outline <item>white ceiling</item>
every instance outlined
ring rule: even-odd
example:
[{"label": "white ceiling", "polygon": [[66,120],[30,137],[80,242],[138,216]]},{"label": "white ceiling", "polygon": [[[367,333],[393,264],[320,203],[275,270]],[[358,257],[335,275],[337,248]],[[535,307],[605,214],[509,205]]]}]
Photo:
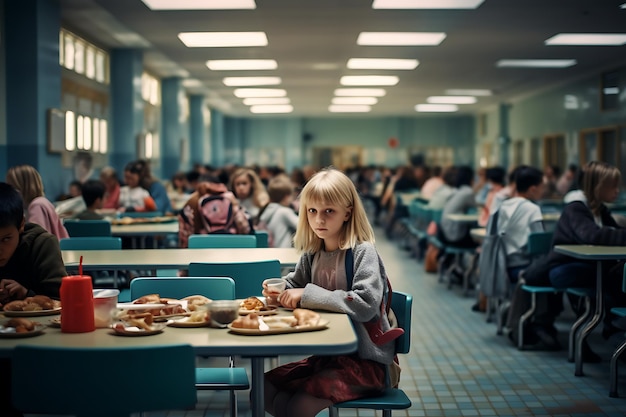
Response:
[{"label": "white ceiling", "polygon": [[[477,104],[461,105],[459,113],[479,113],[504,102],[512,102],[555,85],[598,74],[626,65],[626,46],[545,46],[544,41],[558,33],[626,33],[626,9],[619,8],[626,0],[487,0],[476,10],[375,10],[371,8],[372,0],[256,0],[257,8],[252,10],[190,11],[150,11],[141,0],[61,0],[63,26],[105,49],[117,47],[139,47],[145,49],[144,64],[149,71],[160,77],[180,75],[199,80],[203,85],[187,91],[206,95],[210,103],[230,115],[254,117],[248,108],[233,93],[234,88],[224,86],[222,79],[227,76],[279,76],[294,108],[293,116],[304,117],[331,116],[328,110],[335,89],[341,87],[338,80],[345,75],[397,75],[400,79],[372,108],[369,116],[416,116],[415,104],[426,103],[427,96],[444,95],[446,89],[491,89],[493,96],[479,97]],[[186,48],[177,37],[178,33],[192,31],[265,31],[270,44],[265,47],[241,48]],[[357,46],[356,39],[361,31],[400,31],[445,32],[448,37],[438,46],[399,46],[391,47]],[[419,66],[412,71],[349,70],[346,66],[348,58],[411,58],[420,60]],[[271,71],[209,71],[205,64],[208,59],[276,59],[279,69]],[[496,68],[495,63],[501,59],[557,59],[577,59],[577,65],[563,69],[534,69]]]}]

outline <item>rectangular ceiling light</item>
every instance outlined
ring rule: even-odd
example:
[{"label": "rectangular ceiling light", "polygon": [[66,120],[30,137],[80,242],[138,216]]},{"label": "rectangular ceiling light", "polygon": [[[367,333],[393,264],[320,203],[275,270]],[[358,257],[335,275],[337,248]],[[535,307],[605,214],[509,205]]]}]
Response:
[{"label": "rectangular ceiling light", "polygon": [[500,67],[507,67],[530,68],[565,68],[576,65],[577,61],[573,59],[536,59],[532,60],[512,59],[498,60],[495,66]]},{"label": "rectangular ceiling light", "polygon": [[378,101],[378,99],[374,97],[332,97],[332,104],[345,105],[375,105]]},{"label": "rectangular ceiling light", "polygon": [[248,86],[252,86],[277,85],[281,84],[282,81],[280,77],[225,77],[223,80],[224,85],[234,87]]},{"label": "rectangular ceiling light", "polygon": [[200,80],[194,79],[184,79],[182,82],[183,86],[188,88],[192,88],[196,87],[196,88],[204,86],[203,85],[203,84]]},{"label": "rectangular ceiling light", "polygon": [[396,85],[399,81],[399,77],[395,76],[343,76],[340,80],[340,84],[348,86],[369,85],[380,85],[391,86]]},{"label": "rectangular ceiling light", "polygon": [[358,113],[369,112],[371,111],[371,107],[367,105],[329,105],[329,112],[338,113]]},{"label": "rectangular ceiling light", "polygon": [[386,91],[384,89],[374,88],[339,88],[334,91],[334,96],[341,96],[364,97],[381,97],[386,95]]},{"label": "rectangular ceiling light", "polygon": [[287,95],[286,90],[282,89],[256,88],[240,88],[234,90],[234,95],[239,98],[260,97],[284,97]]},{"label": "rectangular ceiling light", "polygon": [[417,112],[454,112],[458,111],[458,105],[454,104],[419,104],[414,107]]},{"label": "rectangular ceiling light", "polygon": [[257,60],[251,59],[243,59],[239,60],[210,60],[205,63],[210,70],[220,71],[221,70],[225,71],[230,70],[234,71],[243,70],[272,70],[277,69],[277,61],[270,59]]},{"label": "rectangular ceiling light", "polygon": [[446,34],[442,32],[361,32],[357,39],[357,44],[364,46],[435,46],[440,44],[445,39]]},{"label": "rectangular ceiling light", "polygon": [[262,97],[256,98],[244,98],[243,103],[245,105],[251,106],[254,105],[267,105],[290,104],[290,99],[287,97],[278,97],[274,98],[268,97]]},{"label": "rectangular ceiling light", "polygon": [[551,46],[558,45],[583,46],[617,46],[626,44],[626,33],[605,34],[593,33],[584,34],[580,33],[564,33],[562,34],[558,34],[546,40],[544,43]]},{"label": "rectangular ceiling light", "polygon": [[145,5],[152,10],[215,10],[238,9],[256,9],[255,0],[142,0]]},{"label": "rectangular ceiling light", "polygon": [[178,34],[179,39],[188,47],[241,47],[268,46],[268,41],[265,32],[182,32]]},{"label": "rectangular ceiling light", "polygon": [[415,59],[381,59],[359,58],[352,58],[348,60],[347,68],[352,69],[377,69],[400,70],[413,70],[418,66],[419,62]]},{"label": "rectangular ceiling light", "polygon": [[374,0],[372,6],[373,9],[475,9],[481,5],[484,0]]},{"label": "rectangular ceiling light", "polygon": [[493,93],[489,90],[485,89],[447,89],[446,91],[445,89],[445,94],[450,95],[457,95],[482,96],[491,96],[492,94]]},{"label": "rectangular ceiling light", "polygon": [[249,108],[252,113],[289,113],[293,112],[293,105],[254,105]]},{"label": "rectangular ceiling light", "polygon": [[477,102],[476,97],[470,96],[431,96],[427,98],[427,103],[436,104],[473,104]]}]

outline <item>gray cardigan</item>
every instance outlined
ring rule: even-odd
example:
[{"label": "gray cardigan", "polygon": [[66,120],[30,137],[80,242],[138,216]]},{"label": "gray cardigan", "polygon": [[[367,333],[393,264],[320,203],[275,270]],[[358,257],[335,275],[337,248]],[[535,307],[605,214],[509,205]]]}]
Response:
[{"label": "gray cardigan", "polygon": [[[381,310],[380,306],[387,289],[386,281],[387,277],[383,263],[373,244],[369,243],[359,243],[353,248],[354,264],[354,272],[352,286],[348,291],[340,290],[328,290],[311,283],[311,273],[314,254],[310,253],[304,254],[297,263],[295,270],[284,277],[287,282],[287,288],[304,288],[300,306],[304,308],[346,313],[350,316],[358,337],[358,355],[363,359],[367,359],[388,365],[392,363],[395,352],[395,340],[382,346],[376,346],[371,340],[363,324],[380,316]],[[387,331],[390,327],[386,313],[383,310],[382,330]]]}]

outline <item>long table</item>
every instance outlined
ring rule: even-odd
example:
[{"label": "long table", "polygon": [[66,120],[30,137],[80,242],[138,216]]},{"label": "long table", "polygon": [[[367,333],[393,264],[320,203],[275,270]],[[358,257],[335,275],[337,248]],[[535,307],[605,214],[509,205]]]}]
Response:
[{"label": "long table", "polygon": [[278,259],[282,267],[294,267],[300,257],[294,248],[231,248],[225,249],[136,249],[91,251],[71,250],[61,251],[65,266],[69,270],[77,270],[82,255],[83,259],[83,270],[145,270],[168,269],[182,269],[187,268],[191,262],[232,262],[255,261]]},{"label": "long table", "polygon": [[[320,312],[321,318],[329,321],[328,328],[320,331],[294,333],[273,335],[251,336],[234,334],[225,329],[201,328],[174,328],[168,327],[160,334],[142,337],[127,337],[112,335],[110,329],[97,329],[93,332],[69,334],[55,328],[46,328],[43,335],[24,339],[0,339],[0,357],[10,358],[12,350],[19,345],[25,344],[37,346],[91,348],[112,348],[124,346],[137,346],[166,345],[183,343],[190,344],[198,355],[207,356],[222,356],[239,355],[251,358],[251,408],[253,417],[264,417],[264,358],[280,355],[333,355],[354,353],[357,348],[357,336],[347,315],[338,313]],[[33,319],[46,324],[51,317],[40,317]]]},{"label": "long table", "polygon": [[608,260],[619,260],[626,259],[626,246],[607,246],[585,245],[556,245],[554,248],[555,252],[560,253],[575,258],[583,260],[592,260],[596,261],[596,301],[594,314],[591,319],[579,333],[576,340],[575,359],[575,376],[583,376],[582,346],[585,339],[599,323],[603,315],[604,305],[602,262]]},{"label": "long table", "polygon": [[146,244],[147,238],[152,237],[153,243],[153,247],[157,249],[157,241],[155,238],[179,233],[179,225],[177,221],[170,221],[172,222],[158,223],[144,223],[122,224],[112,224],[111,231],[112,236],[132,239],[133,248],[146,248]]}]

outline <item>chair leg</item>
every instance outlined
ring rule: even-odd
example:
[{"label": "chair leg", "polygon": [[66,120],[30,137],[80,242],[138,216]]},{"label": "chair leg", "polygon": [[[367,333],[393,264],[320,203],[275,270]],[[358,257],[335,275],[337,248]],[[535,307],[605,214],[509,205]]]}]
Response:
[{"label": "chair leg", "polygon": [[527,319],[531,317],[534,313],[536,308],[536,293],[531,293],[531,308],[525,313],[520,317],[518,325],[518,349],[523,351],[524,345],[523,335],[524,329],[524,325]]},{"label": "chair leg", "polygon": [[506,300],[500,300],[499,306],[497,312],[497,335],[501,335],[503,334],[504,322],[504,315],[508,310],[510,306],[510,302]]},{"label": "chair leg", "polygon": [[230,390],[229,394],[230,410],[230,416],[233,417],[237,417],[238,413],[237,397],[236,392],[235,390]]},{"label": "chair leg", "polygon": [[470,280],[473,275],[474,274],[477,267],[478,261],[478,254],[474,254],[471,259],[470,266],[466,271],[463,278],[463,296],[467,296],[469,292],[469,288]]},{"label": "chair leg", "polygon": [[610,363],[610,387],[609,396],[614,398],[618,397],[617,382],[618,384],[618,370],[617,363],[619,358],[626,348],[626,340],[624,340],[617,348],[614,352],[611,358]]},{"label": "chair leg", "polygon": [[568,340],[568,362],[574,362],[575,358],[576,339],[576,335],[581,326],[588,320],[592,313],[590,297],[585,297],[585,311],[583,315],[574,322],[570,330]]}]

